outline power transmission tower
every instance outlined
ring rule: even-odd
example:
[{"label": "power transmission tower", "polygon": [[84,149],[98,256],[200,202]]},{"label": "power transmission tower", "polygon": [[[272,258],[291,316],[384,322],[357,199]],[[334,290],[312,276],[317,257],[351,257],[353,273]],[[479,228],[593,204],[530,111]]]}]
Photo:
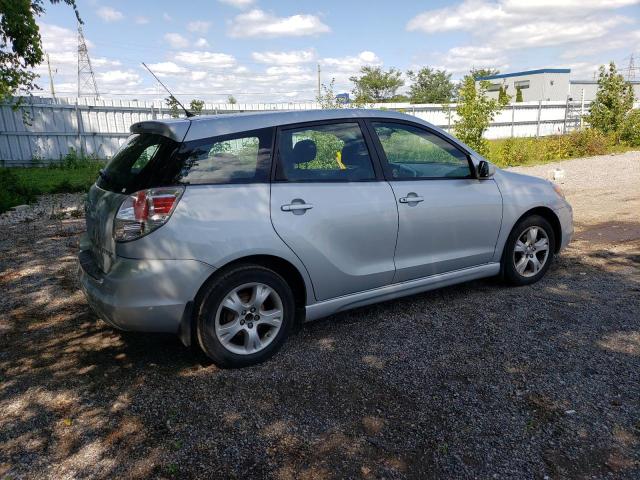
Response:
[{"label": "power transmission tower", "polygon": [[630,81],[635,80],[635,72],[636,68],[635,64],[634,55],[633,52],[630,56],[629,61],[627,73],[627,81]]},{"label": "power transmission tower", "polygon": [[49,79],[50,87],[51,94],[53,99],[55,99],[55,91],[53,78],[50,61],[48,52],[46,55],[46,59],[48,68]]},{"label": "power transmission tower", "polygon": [[78,25],[78,58],[77,95],[78,97],[87,96],[99,97],[98,89],[87,48],[81,25]]}]

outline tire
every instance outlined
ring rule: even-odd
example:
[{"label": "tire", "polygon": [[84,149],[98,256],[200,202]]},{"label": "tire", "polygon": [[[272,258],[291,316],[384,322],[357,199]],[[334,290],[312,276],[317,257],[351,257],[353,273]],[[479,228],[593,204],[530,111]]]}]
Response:
[{"label": "tire", "polygon": [[258,364],[272,357],[281,347],[290,333],[295,317],[295,304],[292,292],[286,281],[277,273],[267,268],[256,265],[241,265],[230,270],[214,280],[205,292],[197,308],[197,336],[200,346],[206,355],[220,368],[238,368]]},{"label": "tire", "polygon": [[[538,215],[531,215],[519,221],[512,230],[506,242],[502,258],[504,279],[507,283],[516,286],[530,285],[541,279],[547,271],[554,257],[555,239],[553,228],[546,219]],[[544,241],[546,237],[546,251]],[[535,236],[535,241],[532,241]]]}]

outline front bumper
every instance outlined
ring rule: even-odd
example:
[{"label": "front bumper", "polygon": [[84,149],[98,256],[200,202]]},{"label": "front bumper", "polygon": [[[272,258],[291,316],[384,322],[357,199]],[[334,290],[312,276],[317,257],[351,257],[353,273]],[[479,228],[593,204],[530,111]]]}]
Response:
[{"label": "front bumper", "polygon": [[188,303],[192,301],[201,286],[215,269],[209,265],[195,260],[141,260],[116,257],[110,270],[106,274],[98,269],[90,251],[84,250],[79,253],[79,276],[81,286],[91,307],[105,321],[118,329],[134,331],[178,333]]},{"label": "front bumper", "polygon": [[570,242],[572,238],[573,234],[573,214],[571,206],[567,203],[567,205],[555,210],[555,212],[558,217],[560,224],[562,233],[562,237],[560,243],[559,251],[563,250]]}]

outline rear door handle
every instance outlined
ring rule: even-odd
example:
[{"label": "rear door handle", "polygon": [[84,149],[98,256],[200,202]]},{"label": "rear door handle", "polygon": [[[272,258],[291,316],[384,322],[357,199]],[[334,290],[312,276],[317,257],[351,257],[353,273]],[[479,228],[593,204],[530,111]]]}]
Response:
[{"label": "rear door handle", "polygon": [[403,197],[399,198],[399,203],[417,203],[422,202],[424,201],[424,197],[420,196],[406,196],[408,197]]},{"label": "rear door handle", "polygon": [[313,205],[304,203],[303,204],[297,203],[295,204],[286,204],[281,206],[281,210],[286,212],[290,212],[301,211],[303,212],[312,208],[313,208]]}]

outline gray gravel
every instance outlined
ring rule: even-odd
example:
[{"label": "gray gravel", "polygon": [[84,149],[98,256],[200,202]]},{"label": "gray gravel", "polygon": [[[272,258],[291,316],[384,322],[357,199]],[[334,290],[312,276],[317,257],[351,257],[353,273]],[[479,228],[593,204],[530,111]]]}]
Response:
[{"label": "gray gravel", "polygon": [[[91,314],[76,284],[74,254],[83,219],[63,218],[5,225],[0,230],[0,478],[544,478],[640,478],[640,152],[619,155],[563,162],[565,191],[576,211],[577,237],[540,283],[530,287],[506,288],[494,280],[478,281],[353,311],[307,325],[291,338],[278,356],[261,366],[223,372],[170,336],[116,332]],[[522,169],[544,177],[555,165]]]}]

